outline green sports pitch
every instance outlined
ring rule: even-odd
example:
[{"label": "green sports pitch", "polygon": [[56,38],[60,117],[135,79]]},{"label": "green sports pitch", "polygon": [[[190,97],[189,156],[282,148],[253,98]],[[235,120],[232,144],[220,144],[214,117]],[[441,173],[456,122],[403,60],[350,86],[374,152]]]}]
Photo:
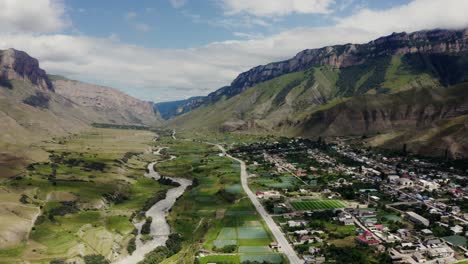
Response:
[{"label": "green sports pitch", "polygon": [[304,200],[306,201],[302,201],[292,202],[291,205],[297,210],[320,210],[327,209],[344,208],[346,207],[344,203],[342,201],[338,200]]}]

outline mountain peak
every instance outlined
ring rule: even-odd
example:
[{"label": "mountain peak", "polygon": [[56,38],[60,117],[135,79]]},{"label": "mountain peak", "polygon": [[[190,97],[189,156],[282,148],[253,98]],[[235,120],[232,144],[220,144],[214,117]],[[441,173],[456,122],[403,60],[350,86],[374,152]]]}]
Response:
[{"label": "mountain peak", "polygon": [[11,48],[0,52],[0,78],[8,80],[26,80],[30,82],[38,87],[42,90],[47,91],[54,91],[52,83],[49,79],[45,71],[39,67],[39,63],[38,60],[30,56],[25,52]]}]

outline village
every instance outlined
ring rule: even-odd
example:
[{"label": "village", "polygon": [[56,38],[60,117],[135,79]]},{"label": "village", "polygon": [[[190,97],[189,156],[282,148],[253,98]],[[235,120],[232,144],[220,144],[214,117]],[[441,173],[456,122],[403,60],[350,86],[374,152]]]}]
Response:
[{"label": "village", "polygon": [[[468,257],[467,243],[468,229],[468,188],[465,181],[468,171],[464,168],[454,167],[442,162],[414,156],[408,153],[389,152],[385,153],[352,145],[341,139],[326,143],[320,139],[315,141],[304,139],[282,139],[275,142],[258,143],[240,146],[230,152],[247,162],[250,175],[249,184],[267,211],[271,214],[298,254],[307,263],[327,263],[335,261],[337,257],[350,258],[349,263],[360,263],[371,260],[381,263],[456,263]],[[278,244],[272,243],[270,247],[275,248]]]}]

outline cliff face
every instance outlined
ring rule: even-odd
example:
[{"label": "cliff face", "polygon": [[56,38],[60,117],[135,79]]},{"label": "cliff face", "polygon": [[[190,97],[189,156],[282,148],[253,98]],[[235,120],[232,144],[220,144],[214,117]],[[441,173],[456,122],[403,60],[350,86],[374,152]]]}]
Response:
[{"label": "cliff face", "polygon": [[231,97],[241,93],[246,90],[255,85],[289,73],[303,71],[315,66],[322,66],[326,65],[336,68],[346,68],[364,64],[383,56],[414,54],[440,54],[457,53],[468,51],[468,29],[462,30],[439,30],[423,31],[411,33],[395,33],[391,35],[379,38],[366,44],[350,44],[331,46],[315,49],[308,49],[301,52],[289,60],[281,61],[255,67],[248,71],[240,74],[230,85],[223,87],[203,98],[199,99],[195,102],[189,101],[190,106],[178,106],[184,110],[176,113],[172,117],[192,110],[202,105],[215,102],[224,96]]},{"label": "cliff face", "polygon": [[235,95],[254,85],[290,72],[302,71],[315,65],[330,65],[336,68],[342,68],[362,64],[373,58],[385,55],[401,55],[413,53],[444,53],[468,51],[468,29],[458,31],[438,30],[417,32],[409,34],[405,33],[395,33],[389,36],[383,37],[362,45],[352,44],[325,47],[318,49],[309,49],[301,52],[291,59],[284,61],[256,67],[239,75],[232,83],[230,87],[225,93],[229,95]]},{"label": "cliff face", "polygon": [[45,71],[39,67],[39,63],[37,59],[31,57],[26,53],[22,51],[18,51],[13,49],[9,49],[4,51],[0,51],[0,79],[7,80],[23,80],[28,81],[35,85],[44,91],[54,91],[54,88]]},{"label": "cliff face", "polygon": [[93,110],[101,115],[106,119],[108,123],[142,125],[154,125],[160,122],[160,118],[153,108],[153,103],[139,100],[115,89],[108,87],[101,86],[75,81],[63,79],[54,81],[54,85],[57,93],[69,99],[79,105]]}]

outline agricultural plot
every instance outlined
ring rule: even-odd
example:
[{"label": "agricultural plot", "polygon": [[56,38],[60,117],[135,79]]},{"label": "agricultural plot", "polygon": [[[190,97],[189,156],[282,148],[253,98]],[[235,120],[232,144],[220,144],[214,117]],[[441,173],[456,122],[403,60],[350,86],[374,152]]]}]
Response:
[{"label": "agricultural plot", "polygon": [[336,200],[306,200],[308,201],[304,201],[292,202],[291,205],[297,210],[318,210],[329,209],[342,208],[346,207],[344,203],[342,201]]},{"label": "agricultural plot", "polygon": [[236,264],[240,263],[240,261],[239,256],[233,255],[211,255],[204,257],[200,258],[200,262],[201,264],[214,263],[229,263]]},{"label": "agricultural plot", "polygon": [[262,263],[266,262],[269,263],[284,263],[283,258],[280,254],[267,254],[263,255],[259,254],[257,255],[241,255],[240,258],[241,263],[246,261]]},{"label": "agricultural plot", "polygon": [[289,176],[282,176],[284,177],[279,177],[280,181],[274,180],[275,179],[264,178],[256,179],[257,184],[258,183],[263,184],[268,187],[274,188],[285,189],[289,189],[294,188],[294,187],[298,182],[298,181],[295,177]]},{"label": "agricultural plot", "polygon": [[271,251],[270,247],[266,246],[240,246],[238,250],[239,253],[270,253],[273,251]]},{"label": "agricultural plot", "polygon": [[263,227],[239,227],[238,229],[237,227],[239,238],[240,239],[263,239],[268,238],[268,235]]}]

